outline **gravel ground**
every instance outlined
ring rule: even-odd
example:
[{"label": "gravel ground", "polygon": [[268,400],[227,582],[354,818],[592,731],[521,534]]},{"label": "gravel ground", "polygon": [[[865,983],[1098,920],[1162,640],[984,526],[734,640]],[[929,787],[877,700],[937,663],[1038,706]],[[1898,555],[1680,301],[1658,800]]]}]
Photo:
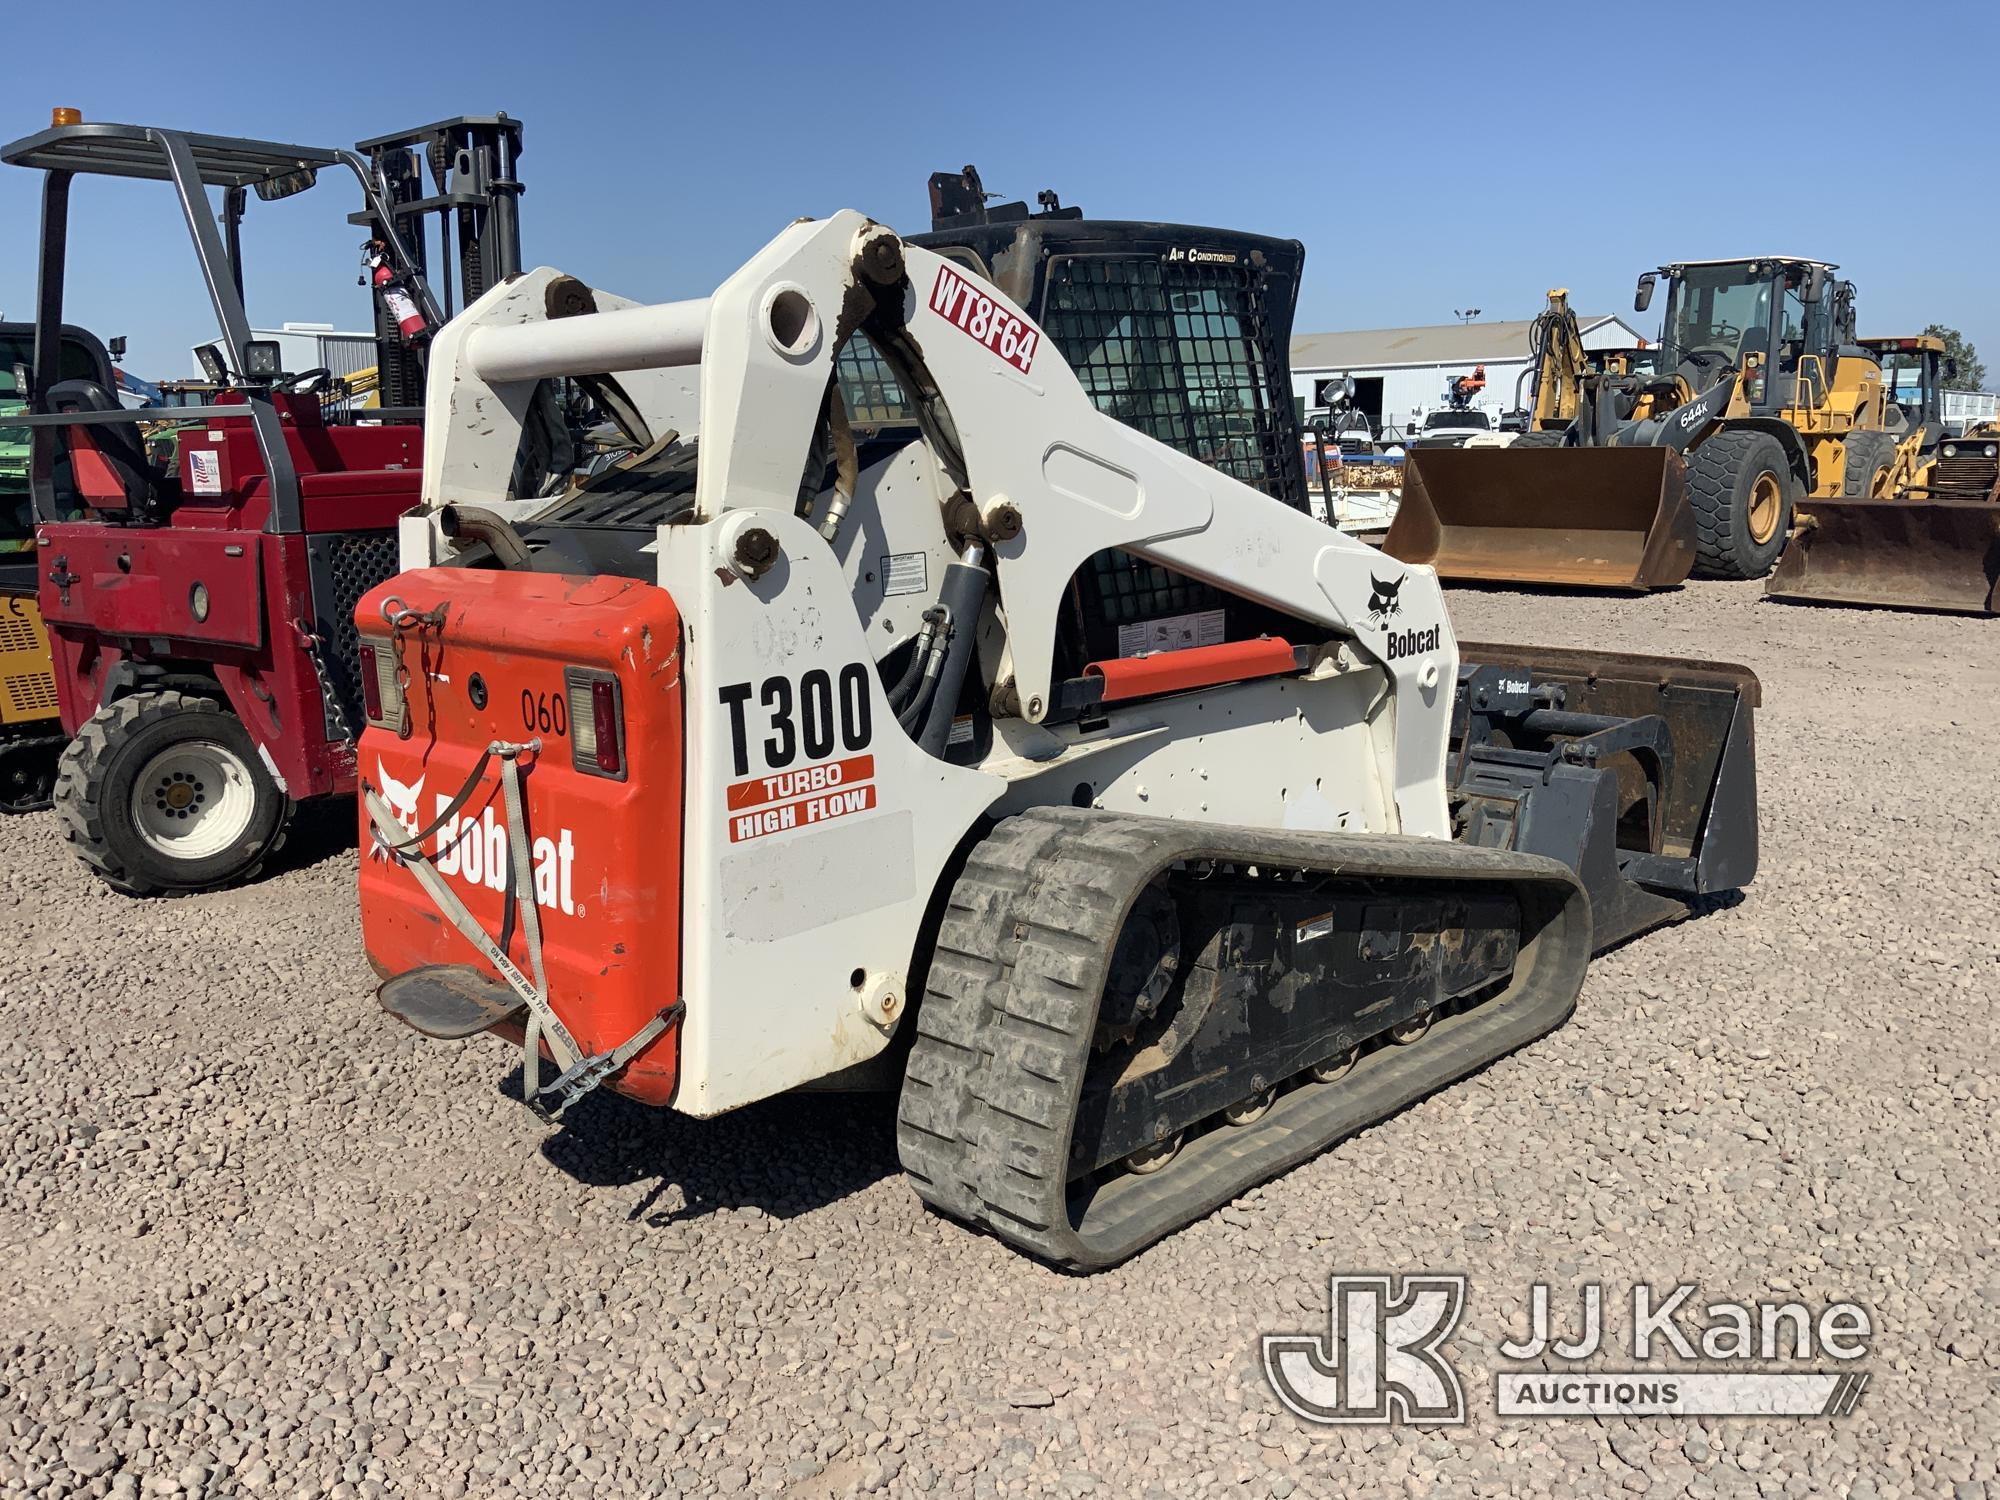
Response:
[{"label": "gravel ground", "polygon": [[[1452,600],[1461,635],[1723,657],[1759,671],[1763,873],[1744,901],[1632,943],[1593,966],[1576,1018],[1557,1034],[1347,1143],[1108,1274],[1067,1278],[922,1210],[897,1173],[887,1101],[791,1098],[700,1125],[602,1097],[551,1139],[507,1095],[510,1049],[425,1043],[376,1012],[352,908],[353,857],[334,830],[295,839],[286,866],[252,889],[168,903],[132,903],[93,885],[61,850],[48,815],[0,822],[7,933],[0,985],[0,1495],[414,1495],[897,1492],[1079,1494],[2000,1495],[2000,1182],[1993,1125],[2000,877],[1992,753],[2000,728],[2000,623],[1770,606],[1749,586],[1701,585],[1639,601],[1465,592]],[[1565,1310],[1591,1278],[1621,1310],[1633,1282],[1698,1281],[1707,1296],[1861,1300],[1876,1319],[1866,1398],[1844,1421],[1497,1421],[1494,1346],[1538,1280]],[[1471,1396],[1470,1424],[1439,1431],[1307,1427],[1281,1409],[1254,1369],[1258,1332],[1323,1329],[1330,1271],[1465,1270],[1473,1306],[1452,1347]]]}]

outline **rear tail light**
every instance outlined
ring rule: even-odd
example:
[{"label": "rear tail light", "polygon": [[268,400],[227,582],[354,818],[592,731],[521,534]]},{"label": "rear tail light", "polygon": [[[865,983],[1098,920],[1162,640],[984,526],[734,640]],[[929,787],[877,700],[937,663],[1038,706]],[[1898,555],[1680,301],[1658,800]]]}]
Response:
[{"label": "rear tail light", "polygon": [[403,716],[403,695],[397,679],[394,653],[382,645],[363,641],[360,647],[361,685],[365,714],[370,724],[385,727],[400,727]]},{"label": "rear tail light", "polygon": [[622,717],[622,689],[615,674],[576,667],[566,668],[565,679],[573,765],[579,772],[623,781],[627,776]]}]

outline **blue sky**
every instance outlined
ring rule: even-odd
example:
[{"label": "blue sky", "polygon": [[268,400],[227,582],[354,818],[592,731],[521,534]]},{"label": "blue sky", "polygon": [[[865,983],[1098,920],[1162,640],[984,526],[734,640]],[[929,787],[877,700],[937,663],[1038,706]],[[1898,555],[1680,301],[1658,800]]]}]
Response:
[{"label": "blue sky", "polygon": [[[1702,2],[1649,13],[1608,5],[1068,5],[1037,13],[950,5],[527,5],[250,8],[189,25],[118,1],[94,10],[88,47],[77,47],[75,7],[35,7],[9,19],[9,71],[0,138],[31,133],[59,103],[108,119],[335,146],[452,114],[505,110],[526,121],[523,218],[527,258],[646,301],[703,294],[789,219],[853,206],[908,232],[928,228],[926,176],[973,161],[992,190],[1028,198],[1047,185],[1091,214],[1223,225],[1302,239],[1308,247],[1300,331],[1444,321],[1474,305],[1491,318],[1532,316],[1549,285],[1566,284],[1581,312],[1627,314],[1636,273],[1663,260],[1757,253],[1807,254],[1836,261],[1859,283],[1862,333],[1895,333],[1943,320],[1973,337],[2000,379],[2000,313],[1994,296],[2000,204],[1990,182],[2000,7],[1830,4],[1794,14]],[[97,181],[79,185],[74,212],[70,318],[131,340],[130,368],[152,378],[190,373],[189,346],[214,334],[183,231],[164,186]],[[346,185],[251,209],[246,235],[252,319],[367,326]],[[0,167],[0,312],[30,316],[39,182],[35,174]]]}]

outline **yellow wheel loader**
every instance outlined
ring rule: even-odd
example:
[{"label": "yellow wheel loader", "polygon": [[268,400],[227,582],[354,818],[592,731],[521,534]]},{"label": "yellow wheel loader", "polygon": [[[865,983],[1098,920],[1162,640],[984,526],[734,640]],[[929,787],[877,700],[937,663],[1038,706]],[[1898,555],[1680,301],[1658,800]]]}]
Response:
[{"label": "yellow wheel loader", "polygon": [[1747,579],[1766,575],[1785,546],[1794,506],[1801,497],[1842,494],[1852,438],[1887,433],[1882,371],[1874,352],[1853,342],[1853,283],[1833,280],[1834,265],[1795,256],[1674,263],[1640,277],[1634,307],[1645,311],[1662,276],[1669,291],[1659,349],[1596,359],[1584,350],[1564,292],[1554,290],[1531,338],[1536,385],[1530,430],[1510,448],[1411,454],[1400,510],[1385,547],[1401,560],[1433,564],[1447,578],[1642,590],[1679,584],[1690,574]]},{"label": "yellow wheel loader", "polygon": [[1768,596],[1792,602],[1850,604],[1977,614],[2000,613],[2000,430],[1990,425],[1950,438],[1941,417],[1941,389],[1956,374],[1940,340],[1928,335],[1866,340],[1885,372],[1888,432],[1859,432],[1849,442],[1842,490],[1837,498],[1817,498],[1797,513],[1793,540],[1766,585]]}]

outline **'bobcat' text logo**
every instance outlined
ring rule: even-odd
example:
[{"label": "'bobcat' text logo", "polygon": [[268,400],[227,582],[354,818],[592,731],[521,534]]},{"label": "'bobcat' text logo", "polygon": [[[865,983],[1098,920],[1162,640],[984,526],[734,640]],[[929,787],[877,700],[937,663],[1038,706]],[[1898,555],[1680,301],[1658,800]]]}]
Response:
[{"label": "'bobcat' text logo", "polygon": [[1308,1421],[1325,1424],[1411,1422],[1456,1426],[1466,1421],[1465,1394],[1458,1375],[1438,1349],[1463,1316],[1468,1284],[1463,1275],[1411,1275],[1400,1278],[1400,1292],[1389,1275],[1334,1275],[1329,1278],[1329,1334],[1264,1335],[1261,1357],[1267,1380],[1285,1407]]},{"label": "'bobcat' text logo", "polygon": [[1372,590],[1368,603],[1367,618],[1379,625],[1400,612],[1400,590],[1406,580],[1401,578],[1385,582],[1371,573]]}]

